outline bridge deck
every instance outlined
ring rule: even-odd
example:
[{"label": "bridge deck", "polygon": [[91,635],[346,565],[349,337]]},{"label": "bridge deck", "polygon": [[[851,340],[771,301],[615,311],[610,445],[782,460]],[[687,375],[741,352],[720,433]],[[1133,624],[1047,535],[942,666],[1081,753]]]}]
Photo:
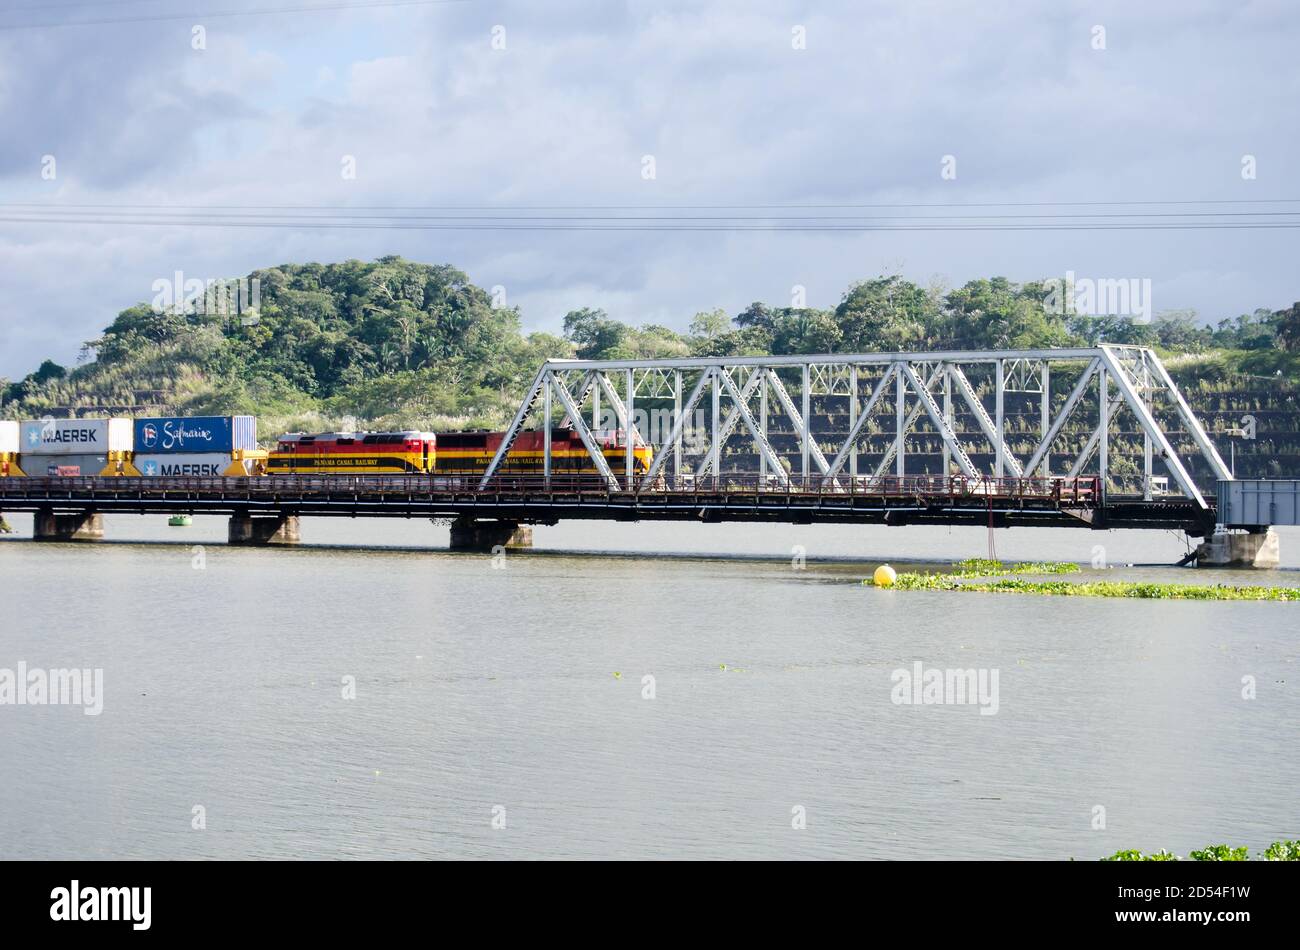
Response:
[{"label": "bridge deck", "polygon": [[350,517],[454,518],[459,516],[547,524],[566,519],[732,521],[811,523],[949,524],[1115,528],[1171,528],[1202,536],[1213,527],[1214,515],[1184,497],[1101,499],[1097,478],[983,478],[920,476],[791,480],[790,484],[739,474],[699,480],[681,479],[638,484],[630,491],[615,490],[594,479],[555,476],[550,479],[500,476],[480,491],[477,480],[426,476],[277,476],[253,478],[32,477],[0,479],[0,511],[135,513],[249,514]]}]

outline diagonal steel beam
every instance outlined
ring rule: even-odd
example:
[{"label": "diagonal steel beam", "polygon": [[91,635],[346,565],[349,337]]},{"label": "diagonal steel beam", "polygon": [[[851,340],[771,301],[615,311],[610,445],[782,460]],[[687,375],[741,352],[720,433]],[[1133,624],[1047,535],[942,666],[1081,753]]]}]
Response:
[{"label": "diagonal steel beam", "polygon": [[1219,454],[1216,447],[1193,412],[1157,355],[1152,352],[1147,354],[1148,361],[1154,368],[1167,393],[1171,395],[1182,421],[1214,471],[1217,478],[1221,480],[1233,480],[1234,476]]},{"label": "diagonal steel beam", "polygon": [[1100,368],[1100,361],[1094,357],[1080,377],[1074,388],[1028,463],[1024,466],[1023,475],[1032,477],[1047,457],[1051,447],[1068,418],[1081,399],[1090,381]]},{"label": "diagonal steel beam", "polygon": [[626,407],[622,399],[614,389],[607,376],[604,372],[596,372],[595,378],[599,388],[615,411],[618,426],[626,431],[630,429]]},{"label": "diagonal steel beam", "polygon": [[1004,461],[1008,464],[1016,477],[1022,476],[1024,472],[1020,462],[1014,457],[1006,443],[1004,434],[996,431],[996,427],[965,374],[957,364],[951,367],[954,380],[957,384],[959,393],[970,408],[984,434],[993,446],[996,453],[1000,446]]},{"label": "diagonal steel beam", "polygon": [[1115,382],[1129,408],[1137,417],[1144,430],[1160,448],[1166,465],[1187,496],[1196,502],[1199,507],[1206,511],[1209,507],[1149,409],[1135,388],[1132,380],[1121,362],[1109,348],[1102,345],[1100,358]]},{"label": "diagonal steel beam", "polygon": [[979,476],[977,470],[944,417],[942,410],[927,387],[910,364],[901,364],[900,370],[920,400],[923,407],[965,474],[971,477]]},{"label": "diagonal steel beam", "polygon": [[[904,434],[911,430],[924,410],[922,406],[917,405],[910,410],[901,425],[896,424],[895,438],[891,442],[874,473],[874,477],[878,478],[882,476],[897,454],[900,440],[900,433]],[[940,364],[932,373],[926,385],[927,389],[936,383],[944,371],[944,364]],[[895,368],[906,365],[900,362],[894,364]]]},{"label": "diagonal steel beam", "polygon": [[[618,491],[620,487],[591,431],[581,413],[581,403],[577,403],[562,380],[552,374],[551,383],[553,390],[573,422],[573,426],[587,450],[597,470],[611,491]],[[584,395],[590,391],[590,382],[586,381],[583,388]],[[630,484],[626,490],[632,490]]]},{"label": "diagonal steel beam", "polygon": [[883,394],[886,387],[897,371],[897,365],[891,365],[875,386],[869,399],[859,411],[858,417],[847,438],[831,463],[826,474],[831,477],[838,475],[867,422],[868,417]]},{"label": "diagonal steel beam", "polygon": [[[690,415],[699,401],[704,389],[716,371],[716,367],[708,367],[700,376],[674,421],[672,429],[663,445],[676,445],[682,433],[685,421]],[[648,484],[656,477],[669,453],[661,451],[656,453],[651,465],[644,478],[644,482]]]},{"label": "diagonal steel beam", "polygon": [[[738,390],[728,374],[724,372],[720,376],[723,387],[734,401],[736,413],[740,415],[759,449],[760,453],[779,476],[788,483],[789,476],[777,455],[753,418],[747,404],[748,394]],[[753,375],[760,376],[761,372]]]},{"label": "diagonal steel beam", "polygon": [[775,373],[769,373],[768,380],[781,405],[801,436],[802,443],[806,445],[811,458],[821,474],[825,475],[829,468],[829,464],[820,448],[812,437],[810,426],[806,426],[800,411],[794,404],[788,392],[779,378]]},{"label": "diagonal steel beam", "polygon": [[[1079,476],[1098,447],[1103,433],[1100,423],[1091,433],[1085,445],[1073,463],[1068,474],[1069,478]],[[1124,404],[1122,398],[1112,398],[1107,415],[1107,419],[1113,419],[1116,413]]]},{"label": "diagonal steel beam", "polygon": [[[545,364],[540,371],[507,430],[499,447],[481,479],[478,487],[480,491],[484,490],[512,446],[538,398],[549,385],[552,370]],[[549,418],[544,421],[548,429],[550,425]]]},{"label": "diagonal steel beam", "polygon": [[[738,406],[733,406],[719,431],[719,445],[724,444],[733,433],[741,418],[739,412]],[[766,371],[765,369],[759,369],[752,373],[740,392],[742,399],[748,399],[756,389]],[[710,453],[696,475],[704,476],[711,469],[713,457]],[[724,367],[719,373],[719,377],[724,386],[730,381],[730,375]],[[734,389],[734,380],[730,388]]]}]

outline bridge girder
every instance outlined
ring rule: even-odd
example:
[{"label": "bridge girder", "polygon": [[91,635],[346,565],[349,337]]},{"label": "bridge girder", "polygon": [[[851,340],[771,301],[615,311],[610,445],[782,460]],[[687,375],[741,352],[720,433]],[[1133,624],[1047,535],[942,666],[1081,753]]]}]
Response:
[{"label": "bridge girder", "polygon": [[[546,435],[545,477],[551,477],[549,426],[567,422],[582,440],[599,475],[615,490],[655,485],[661,474],[674,481],[724,475],[722,449],[732,439],[744,440],[758,457],[758,469],[777,488],[788,489],[796,479],[841,491],[843,478],[857,478],[859,461],[869,458],[878,477],[894,465],[896,475],[907,475],[917,453],[908,453],[908,437],[938,439],[945,475],[954,467],[966,476],[1011,477],[1050,475],[1053,460],[1061,474],[1081,475],[1094,463],[1104,485],[1123,477],[1139,477],[1142,497],[1152,499],[1155,459],[1160,459],[1183,494],[1203,510],[1209,508],[1175,442],[1185,434],[1215,479],[1232,479],[1229,471],[1157,355],[1148,348],[1105,344],[1092,348],[918,352],[615,360],[551,360],[542,366],[479,485],[484,489],[498,473],[510,446],[541,403]],[[1144,445],[1141,476],[1129,476],[1110,470],[1111,441],[1125,412]],[[623,465],[611,467],[601,449],[599,398],[603,395],[627,449]],[[1031,431],[1007,432],[1006,396],[1037,402],[1029,415],[1038,417]],[[1077,447],[1058,446],[1070,418],[1088,411],[1087,440]],[[656,453],[648,473],[635,473],[632,446],[650,445]],[[1034,447],[1019,459],[1012,449],[1012,435]],[[886,437],[886,448],[872,453],[861,441]],[[993,461],[981,471],[971,456],[988,454]],[[772,432],[771,422],[788,423],[793,431]],[[847,426],[838,423],[842,403],[847,403]],[[958,425],[959,413],[974,422],[965,429]],[[684,455],[701,456],[694,467],[684,463]],[[659,405],[653,417],[642,405]],[[893,405],[885,407],[893,381]],[[915,428],[925,418],[931,431]],[[567,381],[581,375],[575,391]],[[778,452],[776,434],[788,448]],[[771,412],[769,394],[780,408]],[[590,400],[592,423],[584,416]],[[831,444],[830,460],[821,443]]]}]

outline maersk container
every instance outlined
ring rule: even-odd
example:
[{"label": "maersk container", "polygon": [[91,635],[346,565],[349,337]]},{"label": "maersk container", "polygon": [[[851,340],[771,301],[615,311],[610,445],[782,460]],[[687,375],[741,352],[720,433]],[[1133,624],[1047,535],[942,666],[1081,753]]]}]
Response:
[{"label": "maersk container", "polygon": [[110,464],[107,457],[103,455],[67,454],[34,454],[24,453],[19,456],[18,465],[25,475],[33,477],[58,476],[61,469],[71,475],[71,469],[77,469],[76,474],[83,477],[101,475]]},{"label": "maersk container", "polygon": [[132,420],[125,418],[103,419],[58,419],[30,420],[21,422],[20,452],[29,455],[97,455],[115,451],[128,452],[132,450]]},{"label": "maersk container", "polygon": [[19,452],[19,425],[17,421],[0,420],[0,454],[11,454]]},{"label": "maersk container", "polygon": [[180,454],[170,453],[143,455],[137,453],[134,459],[134,465],[143,477],[215,477],[225,475],[234,464],[230,453],[208,453]]},{"label": "maersk container", "polygon": [[173,417],[141,418],[134,421],[134,448],[137,453],[153,455],[165,453],[189,454],[228,453],[237,450],[253,449],[257,447],[256,419],[252,416],[225,416],[221,417]]}]

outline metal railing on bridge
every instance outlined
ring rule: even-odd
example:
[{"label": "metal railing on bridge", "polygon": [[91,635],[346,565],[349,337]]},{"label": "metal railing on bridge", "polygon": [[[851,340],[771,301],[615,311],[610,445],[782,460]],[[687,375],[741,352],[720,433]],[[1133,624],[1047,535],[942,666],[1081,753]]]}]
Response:
[{"label": "metal railing on bridge", "polygon": [[249,477],[161,477],[43,476],[12,479],[2,482],[7,497],[62,499],[92,495],[105,497],[202,494],[286,497],[310,493],[413,496],[456,495],[491,495],[611,497],[615,495],[735,495],[829,497],[862,497],[1013,500],[1029,498],[1055,501],[1063,505],[1092,505],[1101,499],[1101,484],[1098,476],[1068,477],[1015,477],[915,475],[832,478],[820,475],[782,478],[769,474],[729,473],[718,475],[636,476],[630,485],[612,484],[591,474],[558,474],[550,476],[496,475],[485,481],[476,476],[402,475],[280,475]]}]

